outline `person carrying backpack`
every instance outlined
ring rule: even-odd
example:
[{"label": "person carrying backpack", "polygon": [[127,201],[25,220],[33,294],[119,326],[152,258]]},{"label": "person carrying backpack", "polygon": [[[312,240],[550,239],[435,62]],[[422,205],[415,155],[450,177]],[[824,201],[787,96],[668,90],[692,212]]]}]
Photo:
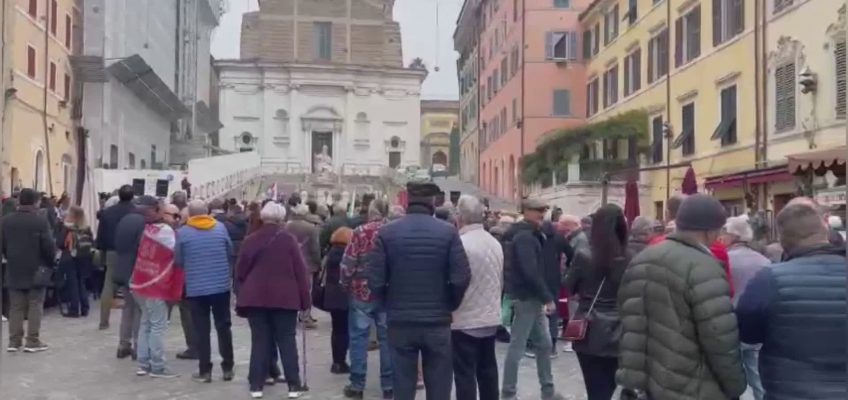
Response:
[{"label": "person carrying backpack", "polygon": [[63,299],[67,307],[61,314],[65,317],[74,318],[87,316],[89,311],[88,292],[86,288],[86,282],[91,273],[94,242],[92,229],[88,226],[84,210],[80,207],[74,206],[69,209],[62,224],[59,228],[57,244],[61,253],[59,267],[64,277]]}]

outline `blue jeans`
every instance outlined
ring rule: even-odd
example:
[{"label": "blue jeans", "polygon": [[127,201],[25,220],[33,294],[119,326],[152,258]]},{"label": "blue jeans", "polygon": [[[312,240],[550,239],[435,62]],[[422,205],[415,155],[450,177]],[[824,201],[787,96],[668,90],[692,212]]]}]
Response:
[{"label": "blue jeans", "polygon": [[350,346],[349,350],[350,364],[350,379],[351,387],[356,390],[364,390],[366,382],[369,336],[372,323],[376,325],[376,331],[379,344],[381,386],[384,391],[392,389],[393,369],[388,341],[386,312],[378,304],[364,302],[351,298],[349,306],[349,334]]},{"label": "blue jeans", "polygon": [[762,400],[764,396],[764,389],[763,389],[758,368],[758,361],[761,344],[752,345],[750,344],[742,343],[741,348],[742,360],[748,384],[753,394],[754,399],[758,400]]},{"label": "blue jeans", "polygon": [[152,299],[133,294],[136,303],[141,310],[141,315],[137,343],[137,358],[140,368],[153,372],[163,372],[166,368],[165,361],[164,338],[168,325],[168,306],[164,300]]},{"label": "blue jeans", "polygon": [[533,300],[516,300],[513,302],[514,318],[512,324],[511,339],[504,362],[503,373],[503,380],[501,394],[503,398],[512,398],[516,396],[517,390],[519,364],[526,350],[528,340],[532,341],[536,356],[537,372],[543,399],[554,396],[554,386],[551,369],[551,356],[552,346],[547,316],[543,312],[544,305],[539,301]]}]

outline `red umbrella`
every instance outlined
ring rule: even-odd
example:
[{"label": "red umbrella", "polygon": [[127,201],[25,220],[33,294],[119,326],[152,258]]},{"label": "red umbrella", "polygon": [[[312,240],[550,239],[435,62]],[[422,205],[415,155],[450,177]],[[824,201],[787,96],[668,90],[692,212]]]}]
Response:
[{"label": "red umbrella", "polygon": [[625,187],[625,194],[624,213],[629,225],[640,215],[639,194],[638,184],[633,180],[628,180]]},{"label": "red umbrella", "polygon": [[689,195],[694,194],[698,192],[697,182],[696,180],[695,173],[692,167],[689,167],[686,172],[683,180],[681,189],[683,194]]}]

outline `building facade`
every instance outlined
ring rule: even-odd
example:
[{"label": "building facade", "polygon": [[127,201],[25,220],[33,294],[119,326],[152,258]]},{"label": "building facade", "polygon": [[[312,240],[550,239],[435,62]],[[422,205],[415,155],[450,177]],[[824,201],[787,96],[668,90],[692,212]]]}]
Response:
[{"label": "building facade", "polygon": [[482,0],[468,0],[464,2],[457,21],[457,26],[453,36],[454,42],[454,49],[460,54],[457,63],[460,116],[459,122],[460,140],[460,180],[479,185],[479,149],[478,144],[479,134],[478,130],[479,124],[479,90],[478,86],[479,76],[478,54],[479,32],[479,5]]},{"label": "building facade", "polygon": [[400,26],[392,17],[395,0],[262,0],[258,11],[245,13],[243,17],[241,40],[241,59],[259,59],[270,62],[329,63],[400,67],[402,63]]},{"label": "building facade", "polygon": [[2,192],[8,193],[24,186],[55,195],[66,193],[73,195],[76,170],[78,137],[72,115],[72,91],[74,79],[69,59],[77,45],[77,26],[80,14],[76,2],[72,0],[18,0],[5,3],[3,26],[4,43],[2,68],[4,95],[2,123],[2,157],[3,169],[0,173]]},{"label": "building facade", "polygon": [[[767,26],[765,63],[766,69],[766,145],[763,149],[766,170],[786,171],[787,156],[844,147],[846,143],[846,1],[824,1],[797,0],[789,2],[768,2],[766,10]],[[778,212],[800,189],[797,178],[785,176],[767,183],[762,189],[763,200],[768,209]],[[823,189],[842,185],[842,206],[844,210],[844,169],[836,181],[828,183],[822,174],[813,178],[812,184]],[[801,80],[814,83],[809,87]],[[818,21],[809,25],[807,21]],[[822,161],[829,166],[829,161]]]},{"label": "building facade", "polygon": [[583,97],[585,68],[580,57],[578,15],[588,4],[589,0],[548,0],[494,1],[481,1],[476,12],[479,25],[478,55],[479,75],[479,158],[481,187],[493,195],[515,201],[523,194],[519,174],[519,163],[523,155],[532,153],[543,136],[552,131],[582,124],[584,119]]},{"label": "building facade", "polygon": [[451,163],[451,135],[454,128],[458,128],[459,118],[459,102],[455,101],[435,100],[421,100],[421,161],[420,166],[429,169],[435,165],[442,165],[446,170],[454,167]]},{"label": "building facade", "polygon": [[220,74],[220,115],[224,126],[219,133],[219,147],[232,151],[259,151],[263,165],[280,167],[280,173],[293,174],[329,172],[344,175],[380,175],[385,165],[394,168],[420,164],[420,90],[425,72],[420,70],[342,65],[259,63],[247,60],[221,60],[216,63]]},{"label": "building facade", "polygon": [[[653,0],[596,0],[580,16],[584,34],[583,53],[588,57],[586,90],[587,124],[597,123],[632,110],[641,110],[648,114],[648,139],[650,150],[641,157],[642,166],[657,169],[642,174],[640,181],[646,188],[641,203],[642,214],[663,218],[663,206],[667,197],[679,191],[688,166],[692,167],[700,181],[722,180],[724,176],[754,167],[758,119],[758,56],[755,44],[755,2],[738,0],[693,1],[675,0],[657,1]],[[711,190],[734,214],[745,209],[745,192],[737,187],[714,186]],[[581,154],[580,163],[595,159],[606,159],[610,153],[607,143],[596,143],[591,154]]]}]

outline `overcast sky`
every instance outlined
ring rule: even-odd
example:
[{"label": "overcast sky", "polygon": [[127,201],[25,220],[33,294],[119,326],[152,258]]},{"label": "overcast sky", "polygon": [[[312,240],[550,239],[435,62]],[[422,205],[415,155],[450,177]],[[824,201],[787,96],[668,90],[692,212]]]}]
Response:
[{"label": "overcast sky", "polygon": [[[463,0],[397,0],[395,8],[395,18],[400,24],[402,32],[404,60],[406,64],[416,57],[422,57],[430,72],[423,86],[422,97],[428,99],[458,99],[458,91],[456,72],[456,54],[453,50],[452,34]],[[239,58],[239,52],[241,17],[243,12],[258,10],[257,0],[229,0],[231,10],[224,15],[220,24],[213,36],[212,45],[212,54],[217,58]],[[437,65],[440,71],[434,71]]]}]

